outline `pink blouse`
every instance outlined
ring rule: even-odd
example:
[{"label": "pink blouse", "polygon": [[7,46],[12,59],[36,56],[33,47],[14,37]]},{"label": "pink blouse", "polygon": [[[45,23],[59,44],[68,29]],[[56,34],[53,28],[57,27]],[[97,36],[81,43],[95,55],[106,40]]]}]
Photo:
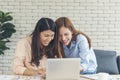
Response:
[{"label": "pink blouse", "polygon": [[41,67],[45,67],[46,65],[46,61],[47,59],[44,55],[40,61],[40,66],[38,67],[34,64],[32,65],[30,64],[31,60],[31,39],[32,39],[29,35],[29,37],[24,38],[20,40],[17,44],[17,47],[16,48],[14,57],[13,62],[13,71],[14,73],[19,75],[23,75],[24,72],[26,68],[31,69],[37,70],[38,69]]}]

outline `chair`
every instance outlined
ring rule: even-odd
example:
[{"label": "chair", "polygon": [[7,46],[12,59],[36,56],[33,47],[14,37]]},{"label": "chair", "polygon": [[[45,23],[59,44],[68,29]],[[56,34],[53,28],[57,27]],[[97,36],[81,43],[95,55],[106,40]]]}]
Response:
[{"label": "chair", "polygon": [[103,50],[99,50],[95,49],[94,51],[96,56],[98,66],[97,69],[97,73],[101,72],[105,72],[111,74],[119,74],[118,68],[116,60],[116,51],[111,51]]},{"label": "chair", "polygon": [[120,55],[118,56],[117,57],[117,62],[119,73],[120,75]]}]

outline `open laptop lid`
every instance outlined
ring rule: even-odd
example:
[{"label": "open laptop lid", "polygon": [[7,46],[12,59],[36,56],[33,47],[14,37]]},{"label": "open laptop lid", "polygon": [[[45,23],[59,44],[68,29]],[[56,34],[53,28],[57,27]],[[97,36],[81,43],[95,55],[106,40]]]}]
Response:
[{"label": "open laptop lid", "polygon": [[46,66],[47,64],[46,69],[46,80],[67,80],[65,79],[70,80],[77,80],[79,78],[80,68],[80,59],[78,58],[58,58],[60,59],[56,58],[58,59],[47,59],[47,63]]}]

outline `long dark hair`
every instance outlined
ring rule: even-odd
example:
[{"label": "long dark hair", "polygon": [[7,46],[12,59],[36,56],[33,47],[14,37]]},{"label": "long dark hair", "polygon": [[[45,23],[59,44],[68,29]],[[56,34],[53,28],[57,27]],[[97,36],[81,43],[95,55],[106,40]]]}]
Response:
[{"label": "long dark hair", "polygon": [[[37,23],[35,28],[32,34],[31,33],[32,38],[31,49],[31,54],[32,58],[31,61],[31,65],[33,63],[37,66],[39,66],[40,62],[39,64],[39,61],[42,57],[44,55],[48,57],[46,58],[54,58],[57,53],[57,38],[56,29],[56,25],[54,21],[52,19],[48,18],[41,18]],[[55,33],[54,38],[49,44],[49,45],[45,47],[45,45],[44,47],[40,41],[40,34],[43,30],[44,32],[46,30],[50,30],[54,32]]]},{"label": "long dark hair", "polygon": [[[76,30],[69,18],[66,17],[60,17],[60,18],[58,18],[55,22],[57,27],[57,32],[58,32],[57,34],[59,35],[59,30],[61,27],[63,27],[63,26],[67,28],[71,31],[73,32],[73,35],[72,35],[73,37],[72,37],[72,41],[76,41],[76,37],[78,34],[81,34],[84,35],[87,39],[89,45],[89,48],[91,48],[91,41],[90,38],[86,34],[80,31]],[[62,44],[59,42],[59,39],[58,40],[57,42],[58,42],[58,52],[60,56],[65,57],[63,49]],[[60,38],[58,37],[58,38]]]}]

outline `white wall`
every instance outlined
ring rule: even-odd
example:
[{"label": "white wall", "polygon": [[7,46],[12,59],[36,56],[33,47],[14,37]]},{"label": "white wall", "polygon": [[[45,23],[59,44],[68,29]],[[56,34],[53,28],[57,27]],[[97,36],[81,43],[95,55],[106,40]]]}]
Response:
[{"label": "white wall", "polygon": [[16,47],[16,43],[20,38],[25,36],[31,33],[32,29],[33,30],[36,23],[41,17],[49,17],[55,20],[57,18],[62,16],[66,16],[70,18],[77,29],[83,31],[89,35],[92,40],[92,44],[93,48],[98,49],[110,50],[114,50],[117,51],[118,54],[120,54],[120,0],[0,0],[0,10],[7,12],[9,12],[7,11],[13,12],[12,15],[14,19],[13,23],[17,26],[15,27],[17,31],[11,38],[10,37],[11,42],[7,44],[10,49],[5,51],[5,55],[0,55],[0,74],[12,74],[12,70],[11,66],[15,48]]}]

